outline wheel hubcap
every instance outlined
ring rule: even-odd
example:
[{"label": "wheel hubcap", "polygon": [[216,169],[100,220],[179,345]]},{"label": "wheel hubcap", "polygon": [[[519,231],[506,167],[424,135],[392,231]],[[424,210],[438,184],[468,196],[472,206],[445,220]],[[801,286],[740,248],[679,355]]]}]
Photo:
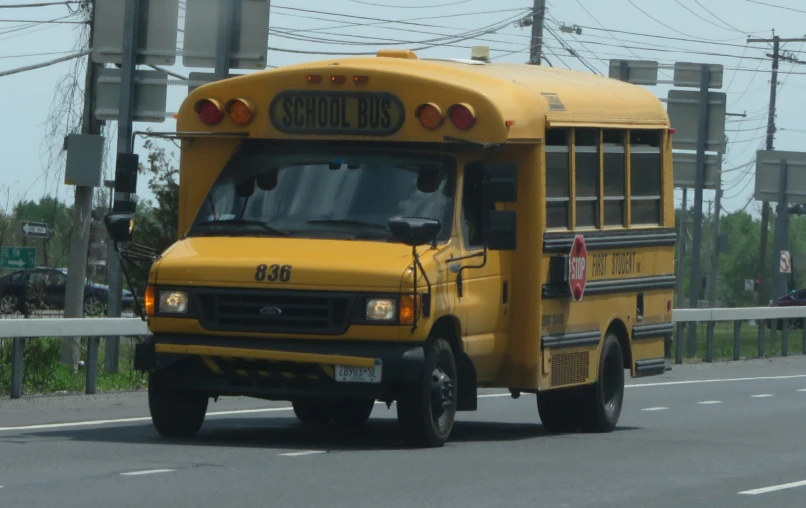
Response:
[{"label": "wheel hubcap", "polygon": [[438,365],[432,373],[431,380],[431,385],[432,413],[437,418],[441,417],[452,404],[454,392],[454,382]]}]

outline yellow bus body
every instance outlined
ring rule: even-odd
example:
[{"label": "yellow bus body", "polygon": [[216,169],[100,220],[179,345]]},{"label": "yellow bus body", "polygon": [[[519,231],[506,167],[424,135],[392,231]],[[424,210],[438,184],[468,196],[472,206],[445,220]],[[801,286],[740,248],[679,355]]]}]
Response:
[{"label": "yellow bus body", "polygon": [[[338,333],[272,333],[211,329],[201,319],[154,314],[147,317],[151,336],[139,355],[138,368],[150,370],[188,356],[200,359],[212,375],[228,377],[228,364],[243,378],[328,378],[336,365],[369,365],[378,344],[417,345],[437,335],[450,343],[457,360],[459,410],[474,410],[477,387],[496,387],[529,394],[596,383],[602,345],[609,334],[615,336],[623,350],[625,368],[631,377],[662,374],[671,333],[671,305],[674,282],[674,215],[670,124],[662,103],[647,90],[618,81],[563,69],[472,61],[428,61],[406,51],[382,51],[375,57],[338,59],[294,65],[213,83],[194,89],[179,109],[176,135],[181,141],[179,224],[180,237],[188,231],[213,183],[245,140],[272,140],[305,146],[336,141],[361,146],[380,146],[455,157],[457,172],[455,207],[449,239],[436,245],[417,248],[432,291],[430,316],[422,315],[416,325],[381,326],[364,322],[351,324]],[[412,248],[401,243],[330,239],[192,236],[181,238],[153,264],[148,283],[156,288],[216,288],[229,291],[266,289],[293,292],[348,292],[364,294],[405,294],[413,289]],[[517,202],[496,205],[497,210],[514,210],[517,217],[516,250],[487,250],[486,263],[481,257],[452,261],[484,250],[468,247],[461,223],[464,166],[475,160],[513,162],[517,167]],[[572,301],[564,268],[576,234],[586,239],[587,283],[582,301]],[[423,104],[435,105],[444,116],[452,104],[468,104],[476,119],[474,127],[461,131],[447,117],[437,129],[424,128],[416,114]],[[333,98],[359,92],[390,94],[400,100],[398,109],[387,103],[375,119],[377,129],[349,130],[367,123],[366,112]],[[227,105],[240,98],[252,106],[254,120],[239,127],[226,115]],[[214,101],[223,110],[224,120],[213,126],[201,122],[198,107],[202,100]],[[289,267],[288,282],[256,280],[256,266]],[[264,393],[235,384],[228,393],[291,400],[294,389]],[[657,196],[644,195],[641,168],[652,166],[657,156]],[[335,103],[314,111],[304,97],[311,91]],[[567,162],[567,175],[547,179],[547,163],[553,170]],[[317,371],[284,369],[292,364],[317,366]],[[595,176],[595,185],[580,184],[584,171]],[[424,291],[426,279],[418,274],[417,291]],[[620,145],[612,139],[632,140]],[[461,265],[461,287],[456,283]]]}]

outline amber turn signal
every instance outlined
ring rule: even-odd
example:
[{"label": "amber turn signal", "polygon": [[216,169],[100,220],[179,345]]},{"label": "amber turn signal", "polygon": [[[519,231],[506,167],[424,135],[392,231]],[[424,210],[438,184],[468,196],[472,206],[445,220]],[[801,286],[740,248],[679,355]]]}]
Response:
[{"label": "amber turn signal", "polygon": [[416,111],[416,114],[422,126],[428,129],[433,130],[439,128],[442,124],[444,120],[444,116],[439,106],[433,103],[427,103],[419,106]]}]

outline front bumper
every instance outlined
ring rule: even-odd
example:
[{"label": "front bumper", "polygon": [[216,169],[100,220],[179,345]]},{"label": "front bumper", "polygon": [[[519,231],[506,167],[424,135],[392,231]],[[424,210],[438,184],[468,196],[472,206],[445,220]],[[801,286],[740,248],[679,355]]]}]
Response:
[{"label": "front bumper", "polygon": [[[211,395],[245,395],[280,400],[309,396],[339,396],[384,398],[405,384],[417,380],[424,365],[424,349],[421,343],[390,343],[342,340],[332,341],[280,339],[276,340],[188,335],[169,335],[155,334],[147,337],[144,343],[135,346],[134,369],[142,371],[166,370],[170,372],[167,381],[172,388],[185,390],[204,391]],[[334,375],[335,365],[370,367],[375,364],[376,359],[382,361],[382,375],[380,383],[336,382]]]}]

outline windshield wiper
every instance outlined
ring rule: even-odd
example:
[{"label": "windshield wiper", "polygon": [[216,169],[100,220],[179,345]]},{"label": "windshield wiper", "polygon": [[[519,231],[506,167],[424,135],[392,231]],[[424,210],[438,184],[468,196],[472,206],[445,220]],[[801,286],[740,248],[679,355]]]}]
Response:
[{"label": "windshield wiper", "polygon": [[277,235],[286,236],[291,235],[288,232],[276,229],[270,226],[265,222],[256,220],[240,219],[229,219],[227,220],[215,220],[200,222],[195,227],[221,226],[258,226],[267,231]]},{"label": "windshield wiper", "polygon": [[306,221],[308,224],[325,224],[348,225],[371,227],[377,229],[381,229],[388,232],[389,230],[387,225],[380,224],[358,220],[352,219],[311,219]]}]

